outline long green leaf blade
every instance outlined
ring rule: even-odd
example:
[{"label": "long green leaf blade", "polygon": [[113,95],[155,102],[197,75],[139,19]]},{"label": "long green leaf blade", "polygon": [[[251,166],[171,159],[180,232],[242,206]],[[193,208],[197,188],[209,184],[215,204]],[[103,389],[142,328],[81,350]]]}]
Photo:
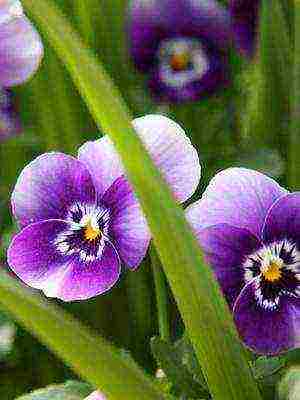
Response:
[{"label": "long green leaf blade", "polygon": [[54,351],[81,376],[107,394],[111,400],[142,400],[160,400],[164,398],[132,360],[121,356],[116,349],[103,339],[93,334],[84,326],[61,309],[44,301],[41,297],[25,289],[13,279],[3,272],[0,275],[0,290],[1,294],[0,303],[8,310],[30,331]]},{"label": "long green leaf blade", "polygon": [[154,240],[190,336],[207,378],[212,395],[217,400],[256,400],[260,398],[258,390],[246,361],[243,350],[238,340],[231,316],[210,269],[204,266],[203,258],[195,239],[185,220],[182,210],[174,201],[170,192],[132,128],[128,111],[119,94],[106,73],[55,6],[46,0],[25,0],[23,1],[65,64],[86,101],[99,127],[110,135],[123,161],[129,177],[136,190],[150,225]]}]

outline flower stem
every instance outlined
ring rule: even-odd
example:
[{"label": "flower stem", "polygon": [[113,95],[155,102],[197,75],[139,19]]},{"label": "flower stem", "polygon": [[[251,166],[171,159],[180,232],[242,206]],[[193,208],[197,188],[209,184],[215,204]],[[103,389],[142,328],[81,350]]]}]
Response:
[{"label": "flower stem", "polygon": [[163,340],[168,341],[170,340],[169,322],[168,313],[168,299],[167,284],[165,275],[162,269],[158,255],[153,245],[151,245],[150,250],[150,255],[153,274],[155,287],[156,299],[159,329],[160,338]]}]

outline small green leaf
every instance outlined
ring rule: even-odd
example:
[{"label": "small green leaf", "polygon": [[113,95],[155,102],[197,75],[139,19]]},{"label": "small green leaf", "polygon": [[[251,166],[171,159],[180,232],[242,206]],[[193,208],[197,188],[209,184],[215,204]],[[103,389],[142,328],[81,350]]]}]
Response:
[{"label": "small green leaf", "polygon": [[289,368],[278,385],[278,400],[299,400],[300,390],[300,367],[298,364],[297,366],[293,366]]},{"label": "small green leaf", "polygon": [[17,398],[16,400],[83,400],[92,392],[93,388],[88,384],[80,382],[74,381],[70,381],[60,385],[52,385],[42,389],[34,391],[26,395]]},{"label": "small green leaf", "polygon": [[284,358],[282,357],[270,357],[262,356],[257,359],[252,365],[255,378],[259,380],[262,380],[271,376],[275,374],[285,366],[286,362]]},{"label": "small green leaf", "polygon": [[[201,397],[207,397],[208,393],[206,385],[201,374],[199,378],[189,369],[190,363],[190,355],[186,353],[193,353],[192,347],[188,348],[180,342],[180,345],[174,345],[158,338],[153,338],[151,341],[151,347],[153,354],[159,365],[173,385],[174,394],[186,396],[192,399],[197,399]],[[184,360],[185,356],[189,358],[189,360]],[[197,361],[193,360],[194,364],[193,369]],[[199,366],[196,366],[197,372]]]}]

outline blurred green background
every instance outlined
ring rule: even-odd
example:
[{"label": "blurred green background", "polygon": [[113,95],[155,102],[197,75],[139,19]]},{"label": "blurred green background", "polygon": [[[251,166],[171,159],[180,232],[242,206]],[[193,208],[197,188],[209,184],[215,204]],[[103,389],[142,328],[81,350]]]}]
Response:
[{"label": "blurred green background", "polygon": [[[182,125],[199,152],[203,169],[203,177],[196,197],[201,193],[210,178],[219,170],[233,165],[255,168],[285,182],[288,142],[289,88],[284,77],[288,76],[290,66],[283,54],[276,52],[276,46],[266,47],[253,62],[241,60],[232,48],[230,56],[231,85],[216,95],[198,102],[179,105],[154,103],[148,91],[145,77],[137,73],[129,57],[126,33],[126,18],[128,2],[124,0],[55,0],[102,62],[120,90],[134,117],[152,113],[161,113],[169,116]],[[84,141],[97,139],[99,133],[70,78],[44,38],[45,54],[41,68],[30,82],[14,90],[15,98],[24,128],[21,135],[0,144],[0,160],[1,266],[6,269],[5,256],[6,249],[15,227],[10,214],[10,194],[20,171],[29,161],[42,152],[56,150],[74,154]],[[132,352],[136,360],[150,371],[156,368],[150,352],[149,340],[158,332],[153,280],[147,258],[129,284],[129,272],[125,272],[119,283],[111,292],[89,301],[61,305],[119,346]],[[0,399],[11,400],[25,392],[74,377],[71,371],[43,346],[6,316],[0,315]],[[173,336],[179,336],[183,327],[171,298]],[[261,40],[276,42],[278,37],[267,34],[273,29],[266,15],[262,23],[269,26],[268,31],[261,30]],[[144,319],[142,325],[138,313],[143,313]],[[135,280],[139,283],[136,287],[131,283]],[[284,23],[289,24],[290,15]],[[272,99],[272,106],[267,99]]]}]

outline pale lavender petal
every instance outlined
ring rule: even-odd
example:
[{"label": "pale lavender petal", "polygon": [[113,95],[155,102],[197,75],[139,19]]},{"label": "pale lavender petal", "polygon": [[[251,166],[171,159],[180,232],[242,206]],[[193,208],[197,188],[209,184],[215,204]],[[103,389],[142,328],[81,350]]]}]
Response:
[{"label": "pale lavender petal", "polygon": [[187,210],[187,217],[197,231],[209,226],[221,223],[226,223],[238,227],[247,229],[252,232],[255,236],[260,237],[265,218],[270,207],[277,199],[287,194],[287,190],[278,185],[274,180],[258,172],[243,168],[231,168],[220,172],[212,179],[201,199],[190,206]]},{"label": "pale lavender petal", "polygon": [[[169,118],[159,115],[147,115],[147,116],[135,119],[133,125],[154,162],[171,188],[177,200],[182,202],[188,199],[195,191],[199,183],[201,173],[201,169],[197,152],[181,127]],[[109,138],[105,136],[101,139],[95,142],[88,142],[79,149],[79,159],[86,164],[90,171],[95,183],[98,194],[103,194],[117,178],[124,174],[124,169],[113,145]]]},{"label": "pale lavender petal", "polygon": [[298,249],[300,249],[300,192],[296,192],[287,195],[281,198],[276,202],[273,205],[270,209],[266,219],[263,231],[264,240],[269,243],[273,242],[277,240],[285,239],[289,239],[293,241],[297,244]]},{"label": "pale lavender petal", "polygon": [[226,224],[218,224],[204,229],[200,231],[195,231],[198,240],[205,255],[205,258],[212,268],[228,302],[232,307],[244,284],[244,271],[243,264],[247,256],[259,249],[262,245],[261,241],[246,229],[237,228]]},{"label": "pale lavender petal", "polygon": [[56,220],[49,220],[30,225],[25,228],[13,238],[8,250],[7,256],[7,260],[10,267],[19,278],[28,285],[35,288],[40,289],[46,284],[53,285],[62,278],[64,271],[63,266],[65,262],[65,258],[56,248],[54,242],[58,235],[68,228],[68,224],[62,221]]},{"label": "pale lavender petal", "polygon": [[108,188],[112,185],[115,180],[124,174],[124,168],[112,142],[108,136],[105,136],[98,140],[87,142],[79,148],[78,155],[78,159],[87,166],[93,179],[96,190],[99,196],[103,195]]},{"label": "pale lavender petal", "polygon": [[65,301],[82,300],[90,298],[105,292],[111,288],[118,280],[120,273],[120,260],[113,246],[107,243],[101,258],[92,262],[82,262],[77,254],[73,255],[65,256],[58,251],[55,245],[55,240],[57,236],[68,228],[68,224],[62,221],[54,220],[47,221],[39,222],[28,226],[15,236],[8,250],[8,264],[18,277],[28,285],[34,288],[42,290],[47,297],[56,297]]},{"label": "pale lavender petal", "polygon": [[107,399],[104,395],[104,394],[98,391],[96,391],[94,392],[88,396],[85,400],[107,400]]},{"label": "pale lavender petal", "polygon": [[196,150],[182,128],[174,121],[166,117],[159,115],[147,115],[147,116],[135,119],[133,125],[156,165],[169,185],[178,201],[183,202],[190,198],[194,193],[199,183],[201,175],[201,168],[197,151]]},{"label": "pale lavender petal", "polygon": [[[7,87],[22,83],[31,77],[37,69],[41,61],[43,54],[43,46],[39,35],[25,15],[9,15],[5,16],[5,12],[0,10],[0,86]],[[15,8],[11,8],[10,10],[15,10]]]},{"label": "pale lavender petal", "polygon": [[258,304],[255,296],[256,282],[254,281],[244,288],[235,305],[234,315],[236,324],[242,339],[248,347],[258,354],[269,355],[276,355],[294,348],[299,345],[300,323],[300,299],[286,296],[280,298],[279,308],[274,310],[265,310]]},{"label": "pale lavender petal", "polygon": [[21,226],[48,219],[65,219],[69,208],[76,202],[80,202],[92,204],[95,202],[95,190],[89,173],[84,164],[72,157],[61,153],[53,153],[55,152],[41,155],[24,168],[18,179],[12,195],[12,208],[15,216]]},{"label": "pale lavender petal", "polygon": [[150,240],[150,232],[148,228],[147,223],[136,197],[128,181],[123,176],[115,181],[105,194],[101,200],[110,210],[111,216],[110,235],[112,236],[114,244],[123,262],[130,268],[134,269],[139,266],[147,251]]}]

